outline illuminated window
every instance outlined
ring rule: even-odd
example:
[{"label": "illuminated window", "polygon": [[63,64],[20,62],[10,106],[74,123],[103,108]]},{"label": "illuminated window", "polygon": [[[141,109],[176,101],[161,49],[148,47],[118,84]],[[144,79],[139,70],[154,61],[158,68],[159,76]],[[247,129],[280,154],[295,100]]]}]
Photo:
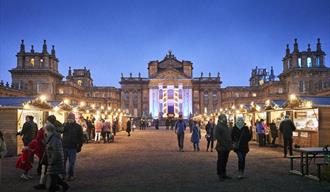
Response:
[{"label": "illuminated window", "polygon": [[317,57],[316,59],[316,63],[319,68],[320,65],[320,57]]},{"label": "illuminated window", "polygon": [[64,90],[62,88],[60,89],[59,90],[59,94],[64,94]]},{"label": "illuminated window", "polygon": [[252,93],[252,97],[256,97],[258,95],[256,93]]},{"label": "illuminated window", "polygon": [[40,59],[41,64],[43,61],[43,59]]},{"label": "illuminated window", "polygon": [[78,80],[77,82],[79,86],[82,86],[82,80]]},{"label": "illuminated window", "polygon": [[33,67],[35,63],[35,62],[34,58],[32,58],[30,62]]},{"label": "illuminated window", "polygon": [[307,67],[312,67],[312,61],[310,57],[308,57],[307,60]]},{"label": "illuminated window", "polygon": [[298,61],[298,67],[299,67],[303,66],[301,64],[301,58],[299,56]]}]

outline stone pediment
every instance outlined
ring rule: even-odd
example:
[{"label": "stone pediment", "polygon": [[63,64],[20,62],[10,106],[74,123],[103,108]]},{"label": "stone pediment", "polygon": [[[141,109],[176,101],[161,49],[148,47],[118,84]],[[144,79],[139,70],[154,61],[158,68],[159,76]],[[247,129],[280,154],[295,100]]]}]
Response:
[{"label": "stone pediment", "polygon": [[173,68],[169,68],[165,70],[164,70],[159,73],[154,77],[152,78],[161,79],[186,79],[190,77],[188,77],[183,73]]},{"label": "stone pediment", "polygon": [[171,51],[169,51],[169,52],[165,57],[159,64],[158,67],[162,69],[172,68],[179,69],[183,67],[182,62],[178,61],[174,55],[173,55]]}]

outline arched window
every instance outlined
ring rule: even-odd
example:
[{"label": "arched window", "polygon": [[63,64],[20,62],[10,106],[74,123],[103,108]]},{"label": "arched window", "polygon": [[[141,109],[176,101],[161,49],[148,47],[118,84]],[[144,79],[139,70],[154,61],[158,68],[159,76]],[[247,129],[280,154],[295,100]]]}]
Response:
[{"label": "arched window", "polygon": [[312,62],[311,57],[307,57],[307,67],[310,67],[308,68],[312,67]]},{"label": "arched window", "polygon": [[298,67],[301,68],[302,66],[301,62],[301,58],[299,56],[298,61]]}]

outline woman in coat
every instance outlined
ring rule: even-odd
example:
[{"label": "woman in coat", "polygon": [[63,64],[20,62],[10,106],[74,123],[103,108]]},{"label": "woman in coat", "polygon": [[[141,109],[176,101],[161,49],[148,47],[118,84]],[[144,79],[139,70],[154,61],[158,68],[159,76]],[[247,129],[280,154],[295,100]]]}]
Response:
[{"label": "woman in coat", "polygon": [[245,127],[244,118],[242,117],[238,117],[236,121],[235,125],[233,128],[232,133],[231,135],[233,144],[234,152],[236,152],[238,159],[238,168],[239,172],[238,179],[242,179],[244,177],[245,163],[246,154],[249,152],[249,145],[248,143],[251,139],[251,134],[249,129],[246,125]]},{"label": "woman in coat", "polygon": [[49,123],[45,127],[45,132],[47,136],[46,141],[46,151],[45,151],[47,159],[47,177],[49,184],[48,191],[53,192],[55,192],[57,188],[57,185],[61,185],[63,189],[63,191],[66,191],[69,187],[67,183],[63,181],[59,175],[61,175],[65,173],[64,164],[64,156],[62,144],[61,137],[56,131],[56,130],[55,126]]},{"label": "woman in coat", "polygon": [[192,125],[192,129],[191,142],[193,143],[194,151],[200,151],[199,143],[201,138],[201,136],[200,129],[198,128],[196,120],[195,122],[194,120],[192,124],[191,127]]}]

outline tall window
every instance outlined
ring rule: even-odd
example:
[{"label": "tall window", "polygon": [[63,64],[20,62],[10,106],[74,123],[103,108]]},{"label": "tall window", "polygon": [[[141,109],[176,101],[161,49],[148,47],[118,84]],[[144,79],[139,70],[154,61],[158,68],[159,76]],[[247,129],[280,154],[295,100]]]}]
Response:
[{"label": "tall window", "polygon": [[310,57],[308,57],[307,60],[307,67],[310,67],[308,68],[312,67],[312,61]]},{"label": "tall window", "polygon": [[34,66],[35,65],[35,61],[33,57],[30,61],[31,65]]},{"label": "tall window", "polygon": [[302,68],[300,67],[302,67],[301,61],[301,58],[299,56],[298,61],[298,67]]},{"label": "tall window", "polygon": [[303,87],[305,86],[304,81],[299,81],[299,92],[304,92],[305,88]]},{"label": "tall window", "polygon": [[291,68],[291,64],[289,59],[287,59],[287,64],[289,70]]},{"label": "tall window", "polygon": [[316,62],[318,68],[320,65],[320,58],[319,55],[316,59]]},{"label": "tall window", "polygon": [[319,90],[323,89],[322,88],[322,82],[323,81],[319,80],[318,85]]},{"label": "tall window", "polygon": [[209,100],[208,96],[208,92],[206,90],[204,93],[204,99],[203,97],[204,101],[204,104],[207,105],[208,105]]}]

